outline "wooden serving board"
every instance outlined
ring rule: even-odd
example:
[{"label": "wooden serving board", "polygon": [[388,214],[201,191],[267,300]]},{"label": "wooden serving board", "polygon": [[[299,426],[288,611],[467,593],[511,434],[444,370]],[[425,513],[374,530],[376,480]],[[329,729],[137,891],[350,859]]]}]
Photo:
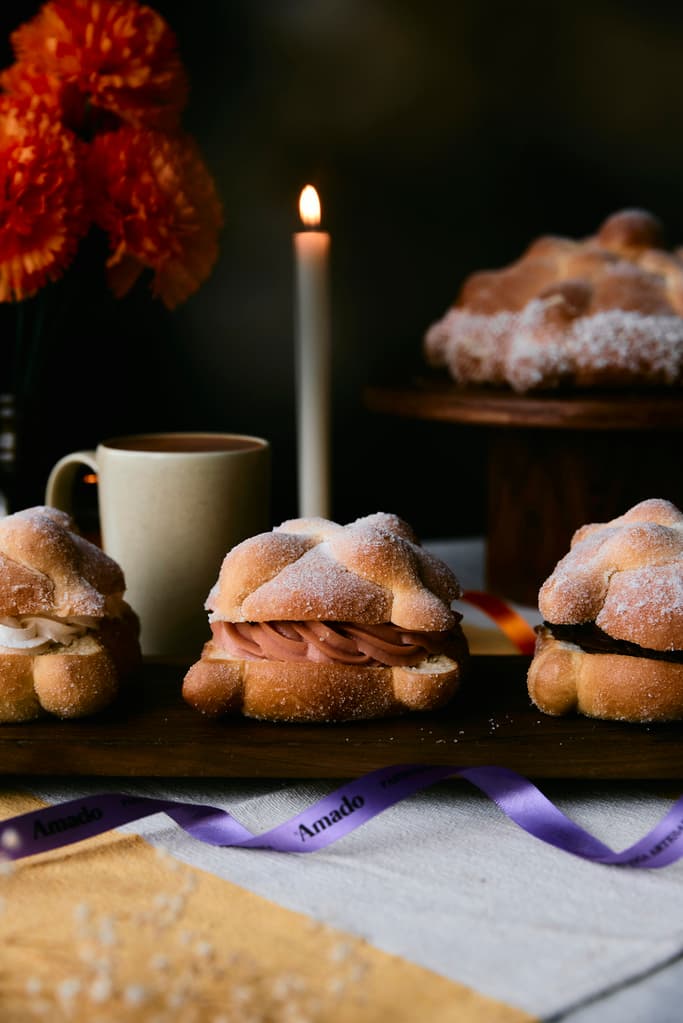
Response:
[{"label": "wooden serving board", "polygon": [[437,713],[334,725],[275,724],[239,718],[207,719],[182,702],[181,687],[186,665],[147,662],[132,680],[126,698],[99,716],[70,722],[47,719],[24,724],[0,725],[0,773],[7,775],[142,777],[350,778],[379,767],[406,762],[464,766],[501,765],[535,778],[599,779],[683,779],[683,722],[657,725],[633,725],[599,721],[578,717],[550,718],[531,706],[526,689],[527,657],[498,655],[473,657],[469,679],[448,708]]}]

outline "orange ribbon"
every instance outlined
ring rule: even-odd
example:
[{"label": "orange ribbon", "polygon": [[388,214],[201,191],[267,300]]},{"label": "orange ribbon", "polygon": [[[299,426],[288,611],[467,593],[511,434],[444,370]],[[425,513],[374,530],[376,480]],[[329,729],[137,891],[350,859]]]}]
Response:
[{"label": "orange ribbon", "polygon": [[487,593],[467,590],[463,593],[461,598],[481,610],[491,618],[512,642],[522,654],[530,656],[534,653],[536,634],[532,626],[517,612],[504,601],[497,597]]}]

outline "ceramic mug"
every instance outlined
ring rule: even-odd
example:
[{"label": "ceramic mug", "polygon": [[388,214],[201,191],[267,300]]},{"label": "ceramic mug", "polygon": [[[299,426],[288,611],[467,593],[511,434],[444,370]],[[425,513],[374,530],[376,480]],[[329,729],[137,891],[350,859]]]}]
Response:
[{"label": "ceramic mug", "polygon": [[50,472],[46,488],[45,503],[73,514],[73,495],[76,472],[85,464],[97,474],[99,518],[103,550],[122,566],[126,583],[125,598],[141,619],[141,647],[145,656],[176,659],[197,658],[211,633],[204,604],[227,551],[246,537],[270,529],[270,442],[260,437],[225,433],[154,433],[112,438],[101,442],[95,450],[76,451],[61,458]]}]

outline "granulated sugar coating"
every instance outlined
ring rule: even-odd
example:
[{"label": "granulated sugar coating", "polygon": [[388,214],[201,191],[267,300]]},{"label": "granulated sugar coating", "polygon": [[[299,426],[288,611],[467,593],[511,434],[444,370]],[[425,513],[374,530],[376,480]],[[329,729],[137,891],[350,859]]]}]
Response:
[{"label": "granulated sugar coating", "polygon": [[529,693],[534,704],[548,714],[565,714],[576,710],[588,716],[643,723],[683,718],[683,513],[663,498],[643,501],[609,523],[588,524],[575,532],[569,551],[542,586],[539,595],[539,608],[546,622],[538,631],[535,654],[528,675]]},{"label": "granulated sugar coating", "polygon": [[288,520],[274,530],[247,539],[227,553],[207,602],[212,637],[183,679],[183,698],[200,712],[214,716],[237,713],[260,719],[283,721],[348,721],[439,709],[451,700],[460,685],[470,654],[460,623],[462,616],[450,606],[461,594],[460,584],[449,567],[421,546],[410,526],[396,515],[378,512],[344,525],[317,517]]},{"label": "granulated sugar coating", "polygon": [[575,534],[569,551],[542,586],[539,595],[539,608],[547,622],[557,624],[580,624],[593,621],[610,636],[654,650],[683,650],[683,514],[668,501],[652,499],[640,503],[620,517],[607,523],[585,526]]},{"label": "granulated sugar coating", "polygon": [[594,236],[578,241],[550,236],[539,239],[514,263],[499,270],[472,274],[465,282],[454,305],[425,333],[423,349],[427,363],[436,368],[444,368],[460,383],[506,385],[519,392],[560,387],[673,386],[683,384],[683,254],[663,248],[661,225],[649,212],[626,209],[608,218]]},{"label": "granulated sugar coating", "polygon": [[395,515],[378,512],[344,526],[318,517],[288,520],[269,533],[261,534],[244,541],[227,554],[208,602],[212,621],[327,620],[374,624],[390,622],[409,629],[444,630],[455,624],[456,616],[449,605],[461,594],[459,582],[448,567],[420,545],[409,526]]}]

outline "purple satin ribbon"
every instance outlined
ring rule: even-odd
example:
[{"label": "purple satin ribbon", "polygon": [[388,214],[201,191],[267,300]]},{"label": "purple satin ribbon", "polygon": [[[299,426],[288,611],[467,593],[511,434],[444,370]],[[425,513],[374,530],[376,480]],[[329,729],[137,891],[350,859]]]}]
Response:
[{"label": "purple satin ribbon", "polygon": [[290,853],[308,853],[326,847],[401,800],[433,784],[457,775],[470,782],[492,799],[507,816],[529,834],[568,853],[596,863],[641,868],[661,868],[683,857],[683,797],[679,798],[661,821],[645,836],[623,852],[615,852],[564,815],[532,782],[507,768],[491,766],[464,768],[406,764],[384,767],[345,784],[298,815],[260,835],[254,835],[225,811],[209,806],[114,793],[76,799],[14,817],[0,824],[0,858],[16,859],[56,849],[159,812],[165,813],[193,838],[214,846],[266,849]]}]

